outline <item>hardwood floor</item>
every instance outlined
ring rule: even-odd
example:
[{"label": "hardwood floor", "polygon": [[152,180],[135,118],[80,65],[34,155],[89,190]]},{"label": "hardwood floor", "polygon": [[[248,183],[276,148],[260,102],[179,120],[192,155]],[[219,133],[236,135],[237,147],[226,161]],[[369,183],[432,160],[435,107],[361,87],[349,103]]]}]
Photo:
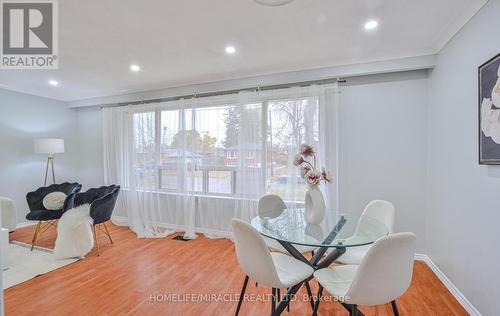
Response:
[{"label": "hardwood floor", "polygon": [[[158,239],[138,239],[129,229],[108,224],[115,245],[111,245],[105,234],[100,234],[101,256],[97,257],[95,249],[84,259],[6,290],[4,294],[6,315],[191,315],[233,315],[236,307],[236,301],[198,302],[180,300],[188,298],[182,294],[236,294],[240,292],[244,276],[237,263],[232,242],[223,239],[213,240],[202,237],[188,242],[173,240],[169,237]],[[398,301],[400,315],[467,315],[466,312],[425,264],[417,261],[414,268],[414,275],[410,289]],[[239,315],[267,315],[270,310],[270,302],[255,302],[245,301]],[[322,302],[319,309],[319,315],[349,315],[337,302]],[[311,309],[307,302],[301,300],[304,290],[291,306],[290,312],[283,315],[311,315]],[[12,240],[30,243],[35,226],[18,229],[10,235]],[[366,315],[393,315],[390,303],[383,306],[359,308]],[[55,230],[51,228],[39,238],[38,246],[54,248]],[[247,294],[270,294],[270,289],[257,286],[252,281],[247,288]],[[318,288],[313,280],[313,292]],[[171,301],[166,302],[169,294]],[[178,301],[172,302],[175,297]]]}]

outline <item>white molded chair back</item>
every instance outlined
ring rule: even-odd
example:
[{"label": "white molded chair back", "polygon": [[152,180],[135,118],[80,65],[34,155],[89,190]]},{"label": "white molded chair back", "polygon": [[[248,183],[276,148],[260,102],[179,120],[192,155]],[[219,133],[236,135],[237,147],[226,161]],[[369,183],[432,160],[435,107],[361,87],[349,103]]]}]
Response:
[{"label": "white molded chair back", "polygon": [[281,284],[280,280],[276,271],[274,263],[265,241],[257,230],[249,224],[241,220],[232,218],[232,226],[237,258],[241,267],[249,278],[257,282],[265,285],[274,284]]},{"label": "white molded chair back", "polygon": [[353,304],[364,305],[378,305],[387,303],[396,299],[404,293],[408,288],[412,279],[414,257],[416,246],[416,236],[411,232],[393,234],[379,239],[371,246],[361,263],[346,295]]},{"label": "white molded chair back", "polygon": [[287,207],[283,200],[277,195],[269,194],[261,197],[258,202],[258,215],[262,217],[271,217],[273,218],[279,216]]},{"label": "white molded chair back", "polygon": [[16,217],[16,207],[12,199],[4,197],[0,197],[0,203],[1,223],[1,227],[7,228],[8,229],[10,233],[11,232],[15,231],[17,222]]},{"label": "white molded chair back", "polygon": [[361,216],[359,225],[362,225],[362,219],[365,217],[373,218],[381,222],[387,227],[389,234],[392,233],[395,219],[395,209],[394,205],[390,202],[383,200],[374,200],[367,204]]}]

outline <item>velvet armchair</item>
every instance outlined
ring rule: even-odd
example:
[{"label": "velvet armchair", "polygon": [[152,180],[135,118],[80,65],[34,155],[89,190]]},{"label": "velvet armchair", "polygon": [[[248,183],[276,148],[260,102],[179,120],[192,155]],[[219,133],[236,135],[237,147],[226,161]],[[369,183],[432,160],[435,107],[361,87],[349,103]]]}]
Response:
[{"label": "velvet armchair", "polygon": [[[64,212],[74,207],[74,201],[77,194],[81,189],[82,186],[78,183],[70,183],[67,182],[59,184],[55,184],[45,187],[41,187],[34,191],[28,193],[26,197],[30,211],[26,216],[26,220],[38,221],[33,237],[31,251],[34,248],[36,241],[40,234],[51,226],[55,226],[58,219],[60,219]],[[44,197],[53,192],[63,192],[67,196],[64,202],[62,209],[58,210],[47,210],[43,204]]]},{"label": "velvet armchair", "polygon": [[109,186],[104,186],[97,188],[92,188],[84,192],[78,193],[75,198],[74,205],[79,206],[85,204],[90,204],[90,215],[94,222],[93,231],[97,249],[97,254],[100,255],[100,252],[98,238],[98,231],[104,228],[104,232],[108,237],[112,245],[113,241],[105,222],[110,221],[120,190],[120,185],[111,185]]}]

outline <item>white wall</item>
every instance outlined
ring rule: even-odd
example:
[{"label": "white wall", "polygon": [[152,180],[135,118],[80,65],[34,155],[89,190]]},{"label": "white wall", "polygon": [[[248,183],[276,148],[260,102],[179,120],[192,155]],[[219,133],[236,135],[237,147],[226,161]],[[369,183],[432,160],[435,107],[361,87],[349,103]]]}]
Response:
[{"label": "white wall", "polygon": [[500,275],[498,271],[500,259],[500,166],[486,166],[478,164],[477,81],[477,67],[500,52],[500,0],[490,0],[488,4],[469,22],[439,54],[436,66],[430,77],[428,176],[427,189],[428,200],[427,209],[427,251],[431,258],[483,315],[498,315],[500,311]]},{"label": "white wall", "polygon": [[83,190],[93,187],[98,187],[104,185],[103,164],[103,150],[102,127],[102,113],[100,107],[91,107],[87,108],[80,108],[75,110],[77,118],[77,135],[79,147],[79,158],[78,171],[80,175],[79,180],[83,187]]},{"label": "white wall", "polygon": [[43,179],[45,170],[46,156],[34,154],[33,142],[35,138],[52,137],[65,139],[65,154],[56,155],[55,162],[56,176],[58,181],[78,181],[78,176],[75,168],[78,163],[76,136],[76,113],[63,102],[4,90],[0,89],[0,196],[13,198],[18,209],[17,222],[24,222],[28,209],[25,197],[27,192],[34,190],[43,185]]},{"label": "white wall", "polygon": [[339,115],[340,132],[339,145],[340,209],[361,212],[367,203],[375,199],[385,199],[394,203],[397,211],[395,231],[411,231],[417,234],[417,252],[425,252],[425,188],[426,144],[427,70],[352,78],[348,79],[347,85],[341,87]]}]

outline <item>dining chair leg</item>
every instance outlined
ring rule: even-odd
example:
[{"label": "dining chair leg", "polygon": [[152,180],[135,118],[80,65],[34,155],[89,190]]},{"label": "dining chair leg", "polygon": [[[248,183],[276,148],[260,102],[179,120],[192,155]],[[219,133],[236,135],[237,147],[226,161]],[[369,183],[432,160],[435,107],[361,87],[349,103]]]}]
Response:
[{"label": "dining chair leg", "polygon": [[105,231],[109,239],[111,244],[114,244],[110,234],[105,223],[102,223],[103,227],[104,225]]},{"label": "dining chair leg", "polygon": [[32,241],[31,251],[33,251],[35,244],[39,234],[42,221],[38,221],[38,222],[35,229],[34,235]]},{"label": "dining chair leg", "polygon": [[319,289],[317,297],[317,300],[315,304],[314,303],[313,316],[316,316],[319,307],[321,296],[322,298],[323,287],[320,283],[319,285]]},{"label": "dining chair leg", "polygon": [[357,316],[358,314],[358,309],[357,305],[351,305],[351,307],[350,316]]},{"label": "dining chair leg", "polygon": [[276,307],[276,288],[272,288],[272,292],[271,309],[271,315],[273,315],[275,311]]},{"label": "dining chair leg", "polygon": [[315,306],[312,293],[309,282],[306,279],[305,284],[308,295],[308,299],[310,303],[310,304],[313,311]]},{"label": "dining chair leg", "polygon": [[[281,301],[282,298],[281,293],[281,289],[277,288],[277,296],[278,300],[277,300],[278,302]],[[290,302],[287,306],[287,310],[289,313],[289,310]],[[287,289],[288,291],[288,288]]]},{"label": "dining chair leg", "polygon": [[93,229],[94,237],[96,245],[97,252],[97,256],[100,256],[100,252],[98,238],[97,230],[96,229],[96,225],[93,225]]},{"label": "dining chair leg", "polygon": [[393,310],[395,316],[399,316],[398,308],[397,305],[396,300],[392,300],[394,301],[391,301],[391,303]]},{"label": "dining chair leg", "polygon": [[248,276],[245,276],[244,282],[241,291],[240,296],[238,302],[236,311],[235,316],[238,316],[240,308],[244,298],[244,296],[249,278]]},{"label": "dining chair leg", "polygon": [[[290,309],[291,301],[290,301],[287,306],[287,311],[290,312]],[[288,292],[289,288],[288,289],[287,287],[286,292]]]}]

